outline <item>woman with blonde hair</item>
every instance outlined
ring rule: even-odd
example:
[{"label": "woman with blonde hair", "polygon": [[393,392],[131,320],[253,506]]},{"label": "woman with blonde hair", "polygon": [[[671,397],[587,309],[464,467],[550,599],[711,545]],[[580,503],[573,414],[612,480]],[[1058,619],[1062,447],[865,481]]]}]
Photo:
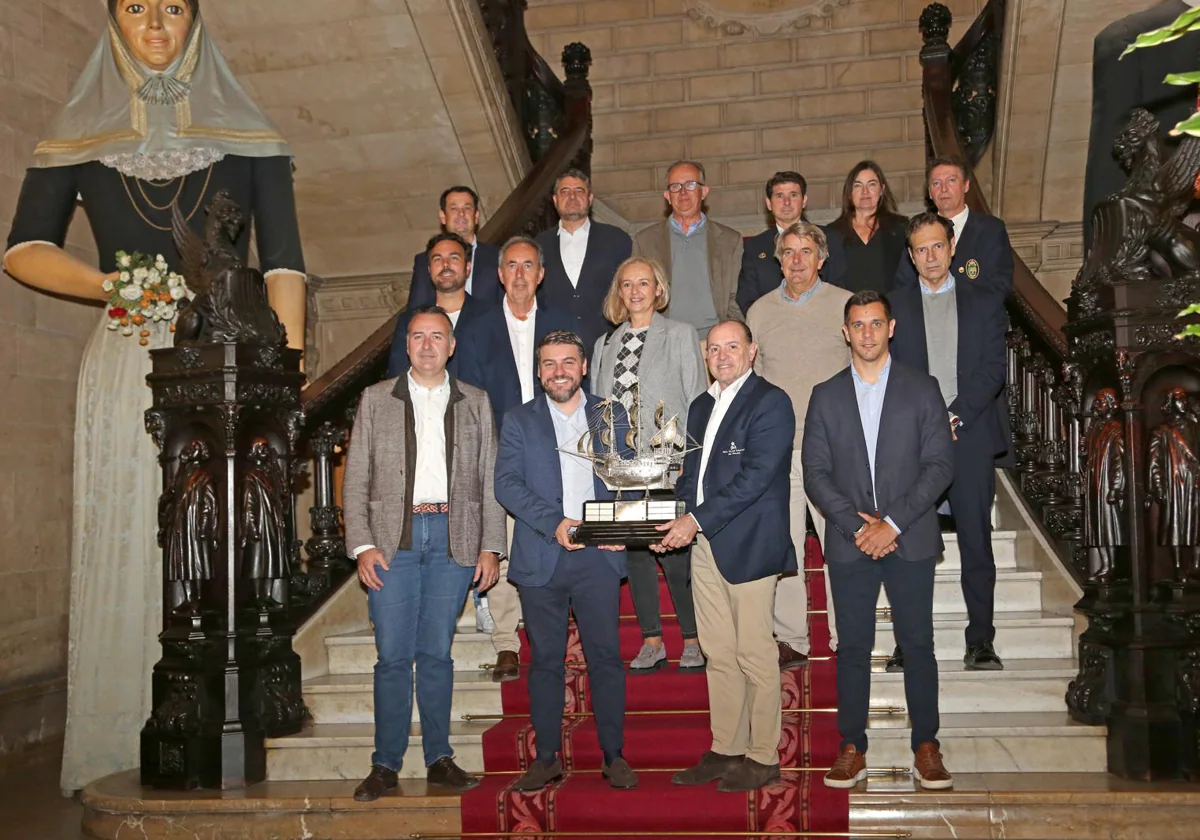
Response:
[{"label": "woman with blonde hair", "polygon": [[[689,404],[708,387],[707,374],[692,325],[667,318],[660,313],[669,304],[670,290],[664,269],[657,260],[635,256],[624,261],[617,270],[604,303],[603,315],[618,326],[597,341],[593,354],[592,389],[597,396],[619,400],[628,410],[636,396],[640,407],[637,432],[641,441],[648,441],[655,432],[655,412],[661,400],[667,418],[674,416],[685,429]],[[690,554],[686,551],[656,556],[647,549],[631,549],[627,551],[630,588],[644,643],[630,667],[630,674],[648,674],[667,666],[667,654],[663,643],[656,562],[662,566],[684,641],[679,668],[682,672],[702,670],[706,664],[698,642],[689,571]]]}]

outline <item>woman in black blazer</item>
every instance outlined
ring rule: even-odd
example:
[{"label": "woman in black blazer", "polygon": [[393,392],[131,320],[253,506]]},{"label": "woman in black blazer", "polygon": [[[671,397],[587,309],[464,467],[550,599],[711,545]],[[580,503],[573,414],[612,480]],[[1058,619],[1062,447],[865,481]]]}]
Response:
[{"label": "woman in black blazer", "polygon": [[898,213],[896,203],[882,169],[874,161],[864,160],[851,169],[844,183],[841,213],[837,219],[824,227],[828,243],[829,255],[821,274],[825,281],[855,293],[866,290],[885,293],[890,290],[900,259],[907,259],[905,238],[907,218]]}]

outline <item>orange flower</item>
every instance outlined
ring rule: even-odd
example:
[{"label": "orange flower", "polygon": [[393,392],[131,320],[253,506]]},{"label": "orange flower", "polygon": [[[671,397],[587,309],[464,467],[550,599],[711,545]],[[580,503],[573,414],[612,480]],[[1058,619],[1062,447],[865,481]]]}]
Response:
[{"label": "orange flower", "polygon": [[131,319],[133,324],[137,326],[140,326],[145,323],[145,317],[140,314],[134,314]]}]

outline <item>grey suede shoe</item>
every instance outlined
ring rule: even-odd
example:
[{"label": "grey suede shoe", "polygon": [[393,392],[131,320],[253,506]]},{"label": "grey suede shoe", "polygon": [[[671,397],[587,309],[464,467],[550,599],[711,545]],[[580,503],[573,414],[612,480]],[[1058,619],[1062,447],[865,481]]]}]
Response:
[{"label": "grey suede shoe", "polygon": [[665,645],[654,646],[644,642],[638,654],[630,665],[630,674],[648,674],[668,666]]},{"label": "grey suede shoe", "polygon": [[693,640],[685,641],[683,652],[679,661],[678,670],[681,672],[696,672],[706,670],[706,660],[702,652],[699,643]]}]

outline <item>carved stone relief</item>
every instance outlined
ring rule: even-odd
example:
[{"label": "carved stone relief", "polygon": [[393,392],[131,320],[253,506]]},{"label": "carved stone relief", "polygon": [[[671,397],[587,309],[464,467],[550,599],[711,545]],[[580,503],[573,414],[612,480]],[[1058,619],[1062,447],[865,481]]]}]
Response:
[{"label": "carved stone relief", "polygon": [[801,30],[809,27],[813,19],[829,17],[835,7],[845,5],[849,0],[684,0],[684,8],[690,18],[728,35],[756,34],[772,35],[787,31]]}]

